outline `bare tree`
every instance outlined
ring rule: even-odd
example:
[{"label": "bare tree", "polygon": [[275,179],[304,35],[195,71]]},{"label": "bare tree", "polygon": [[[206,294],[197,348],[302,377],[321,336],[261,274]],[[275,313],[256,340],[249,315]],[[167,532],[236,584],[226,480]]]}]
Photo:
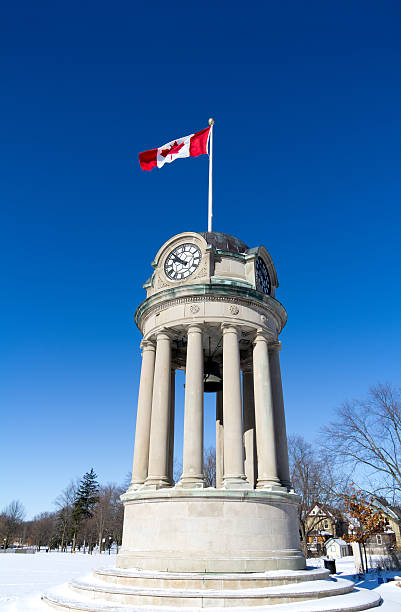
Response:
[{"label": "bare tree", "polygon": [[68,540],[71,535],[72,529],[72,511],[76,493],[78,487],[79,481],[71,481],[70,483],[61,493],[56,499],[55,504],[57,508],[57,516],[58,532],[61,550],[66,550]]},{"label": "bare tree", "polygon": [[30,526],[30,537],[33,543],[37,548],[40,551],[41,546],[45,546],[50,550],[55,544],[57,528],[57,513],[44,512],[34,517],[34,518]]},{"label": "bare tree", "polygon": [[4,509],[0,515],[0,536],[4,548],[8,548],[9,545],[15,541],[18,537],[22,537],[22,529],[25,512],[24,507],[20,501],[14,500]]},{"label": "bare tree", "polygon": [[370,479],[372,490],[380,491],[395,500],[399,501],[401,497],[401,391],[396,389],[389,384],[379,384],[371,388],[366,398],[349,401],[345,403],[338,409],[336,420],[323,429],[324,443],[331,457],[332,462],[350,474],[358,467],[363,469],[365,478]]},{"label": "bare tree", "polygon": [[301,502],[299,506],[299,524],[301,539],[303,544],[305,556],[308,556],[308,540],[312,533],[321,528],[322,517],[318,515],[313,516],[309,514],[315,504],[326,506],[335,499],[334,488],[334,483],[325,457],[319,455],[317,450],[301,436],[293,435],[288,438],[288,444],[291,474],[291,479],[295,492],[301,496]]},{"label": "bare tree", "polygon": [[122,502],[120,498],[121,494],[125,492],[124,484],[122,487],[117,487],[114,491],[112,502],[112,508],[113,508],[111,524],[111,532],[113,539],[116,544],[117,553],[122,541],[123,524],[124,512],[124,507]]},{"label": "bare tree", "polygon": [[108,537],[111,530],[111,526],[113,515],[113,504],[115,500],[115,491],[117,487],[113,482],[105,486],[101,486],[99,490],[99,499],[93,510],[93,516],[97,529],[98,537],[99,553],[102,552],[104,536]]},{"label": "bare tree", "polygon": [[214,447],[210,446],[209,448],[205,449],[204,454],[204,479],[206,487],[216,487],[216,452]]},{"label": "bare tree", "polygon": [[182,470],[183,468],[182,463],[177,460],[177,458],[174,458],[173,465],[173,479],[174,483],[178,483],[180,479],[182,474]]}]

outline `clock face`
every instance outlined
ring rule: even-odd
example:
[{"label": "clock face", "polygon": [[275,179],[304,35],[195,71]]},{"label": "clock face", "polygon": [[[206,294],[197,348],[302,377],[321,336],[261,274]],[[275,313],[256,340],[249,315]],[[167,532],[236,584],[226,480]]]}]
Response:
[{"label": "clock face", "polygon": [[169,253],[165,261],[164,268],[165,273],[168,278],[175,281],[183,280],[189,277],[198,267],[202,256],[199,248],[193,244],[187,243],[179,246]]},{"label": "clock face", "polygon": [[269,274],[265,263],[262,258],[258,257],[256,261],[256,285],[258,290],[266,294],[270,294],[271,286]]}]

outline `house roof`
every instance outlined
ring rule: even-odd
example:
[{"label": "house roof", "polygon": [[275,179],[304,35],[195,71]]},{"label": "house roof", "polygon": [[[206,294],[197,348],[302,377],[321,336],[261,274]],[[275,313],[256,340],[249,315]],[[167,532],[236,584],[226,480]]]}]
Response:
[{"label": "house roof", "polygon": [[344,539],[338,538],[331,538],[327,540],[324,545],[327,547],[328,544],[332,542],[333,542],[341,546],[348,546],[348,543],[343,540]]},{"label": "house roof", "polygon": [[[310,516],[317,516],[315,517],[321,516],[322,520],[325,517],[331,518],[332,520],[336,520],[342,516],[340,510],[333,508],[331,508],[324,504],[314,504],[309,511],[307,515]],[[315,510],[319,511],[312,514]]]},{"label": "house roof", "polygon": [[388,504],[384,498],[374,496],[373,501],[373,505],[380,510],[385,514],[395,520],[399,522],[401,519],[401,512],[399,508],[393,507]]}]

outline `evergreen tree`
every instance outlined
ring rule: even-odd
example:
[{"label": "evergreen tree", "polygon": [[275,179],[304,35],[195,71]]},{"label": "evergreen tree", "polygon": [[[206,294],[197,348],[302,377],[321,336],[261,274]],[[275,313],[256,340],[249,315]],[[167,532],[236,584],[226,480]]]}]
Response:
[{"label": "evergreen tree", "polygon": [[92,467],[91,470],[84,475],[76,492],[72,511],[73,529],[73,551],[75,551],[76,535],[79,527],[84,520],[92,518],[93,514],[93,509],[99,500],[99,485],[97,481],[97,476]]}]

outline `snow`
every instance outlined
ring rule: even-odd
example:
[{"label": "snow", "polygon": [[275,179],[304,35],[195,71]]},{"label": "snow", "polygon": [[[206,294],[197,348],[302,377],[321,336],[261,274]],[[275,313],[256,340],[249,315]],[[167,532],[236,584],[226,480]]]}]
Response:
[{"label": "snow", "polygon": [[[239,594],[245,597],[257,597],[278,595],[284,592],[290,594],[315,594],[318,590],[322,593],[329,591],[334,593],[334,590],[341,592],[350,587],[349,581],[339,578],[335,580],[304,582],[281,586],[240,589],[225,589],[223,595],[221,590],[213,589],[207,589],[207,597],[234,597]],[[187,589],[168,588],[136,587],[110,584],[108,585],[101,580],[91,576],[86,579],[72,581],[72,584],[89,591],[96,590],[103,592],[114,593],[131,593],[135,592],[145,595],[156,595],[161,591],[166,594],[181,597],[200,597],[205,596],[205,590],[199,589]]]},{"label": "snow", "polygon": [[[5,612],[49,612],[50,608],[41,602],[41,595],[49,589],[60,585],[73,579],[82,579],[94,569],[110,567],[114,569],[116,559],[114,554],[91,555],[79,553],[74,554],[53,552],[49,553],[41,552],[34,555],[21,555],[0,554],[0,611]],[[362,590],[373,591],[381,596],[384,601],[383,605],[379,608],[380,612],[401,612],[401,588],[393,582],[378,585],[378,573],[374,573],[362,581],[358,581],[352,557],[345,557],[336,561],[336,565],[339,578],[354,579],[356,586]],[[386,579],[400,574],[400,570],[381,572],[380,576]],[[324,562],[320,559],[308,560],[308,564],[317,567],[322,567]],[[279,606],[283,612],[286,604]]]},{"label": "snow", "polygon": [[[287,578],[291,580],[295,577],[301,575],[311,579],[317,579],[322,578],[322,574],[326,574],[328,570],[318,567],[313,569],[301,570],[271,570],[260,573],[238,573],[234,574],[226,573],[219,573],[219,578],[226,579],[239,579],[243,580],[248,578],[252,579],[253,577],[260,578],[266,577],[273,578]],[[106,569],[107,575],[149,578],[160,578],[165,576],[165,572],[155,570],[153,571],[138,569],[114,568]],[[191,573],[188,577],[188,573],[180,572],[169,572],[169,577],[175,579],[185,579],[192,578],[196,579],[200,577],[204,580],[215,580],[215,574]],[[103,573],[101,568],[96,573]]]},{"label": "snow", "polygon": [[63,553],[53,552],[49,553],[42,552],[34,554],[0,554],[0,610],[6,612],[42,611],[49,612],[50,608],[41,602],[41,594],[52,587],[57,586],[74,578],[80,578],[94,569],[102,567],[114,567],[116,559],[115,555],[102,554],[92,555],[80,553]]}]

